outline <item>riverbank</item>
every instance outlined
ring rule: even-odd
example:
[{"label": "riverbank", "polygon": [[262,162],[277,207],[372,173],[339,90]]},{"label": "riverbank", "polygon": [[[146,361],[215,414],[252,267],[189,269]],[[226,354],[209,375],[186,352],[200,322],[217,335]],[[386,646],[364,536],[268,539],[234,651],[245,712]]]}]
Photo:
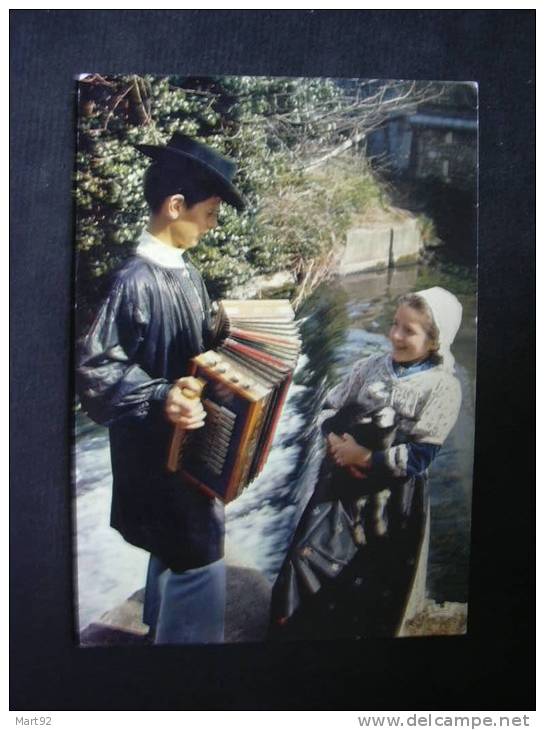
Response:
[{"label": "riverbank", "polygon": [[368,272],[379,272],[415,264],[421,260],[427,246],[422,234],[422,220],[409,211],[389,205],[371,208],[365,214],[353,215],[342,244],[338,243],[328,256],[309,265],[308,271],[298,278],[293,270],[282,270],[272,274],[253,277],[250,281],[230,289],[225,299],[245,299],[275,297],[280,292],[300,303],[309,298],[320,283],[333,277]]},{"label": "riverbank", "polygon": [[[228,565],[227,570],[227,592],[225,622],[225,642],[230,643],[263,641],[266,637],[271,589],[271,584],[259,571],[239,566]],[[139,589],[125,601],[106,613],[81,631],[80,638],[80,646],[107,646],[140,643],[147,643],[148,626],[142,622],[144,589]]]},{"label": "riverbank", "polygon": [[[258,571],[238,566],[227,566],[227,590],[225,643],[259,642],[266,640],[271,589],[271,585]],[[140,589],[118,606],[102,615],[97,621],[93,622],[81,632],[80,643],[81,647],[148,644],[148,628],[142,621],[144,589]],[[418,612],[403,625],[402,637],[442,635],[461,635],[466,633],[467,617],[467,604],[448,602],[440,604],[427,598]]]}]

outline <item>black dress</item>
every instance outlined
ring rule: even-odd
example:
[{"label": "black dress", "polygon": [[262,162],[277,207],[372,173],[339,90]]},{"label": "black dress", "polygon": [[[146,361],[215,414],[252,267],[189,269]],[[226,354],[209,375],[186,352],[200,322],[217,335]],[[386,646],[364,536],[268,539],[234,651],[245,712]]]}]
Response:
[{"label": "black dress", "polygon": [[[426,473],[396,478],[382,468],[373,469],[365,479],[351,477],[346,470],[338,467],[326,456],[323,462],[315,491],[301,518],[288,553],[273,589],[271,619],[269,637],[274,640],[382,637],[396,635],[403,618],[425,533],[428,505]],[[373,451],[386,449],[400,440],[396,424],[384,428],[377,424],[381,420],[356,404],[342,408],[322,425],[323,433],[350,433],[357,442]]]}]

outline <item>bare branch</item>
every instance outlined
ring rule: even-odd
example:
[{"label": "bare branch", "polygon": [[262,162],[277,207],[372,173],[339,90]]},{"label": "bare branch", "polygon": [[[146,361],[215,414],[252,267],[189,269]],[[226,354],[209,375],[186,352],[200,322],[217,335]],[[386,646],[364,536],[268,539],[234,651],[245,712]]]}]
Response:
[{"label": "bare branch", "polygon": [[306,164],[304,169],[307,170],[314,168],[324,163],[328,160],[346,151],[366,137],[367,132],[363,132],[354,135],[354,137],[344,142],[340,145],[327,153],[321,157]]},{"label": "bare branch", "polygon": [[110,120],[114,114],[115,110],[124,98],[128,95],[132,87],[132,83],[121,93],[116,96],[112,105],[107,115],[103,125],[100,131],[102,132],[106,131]]}]

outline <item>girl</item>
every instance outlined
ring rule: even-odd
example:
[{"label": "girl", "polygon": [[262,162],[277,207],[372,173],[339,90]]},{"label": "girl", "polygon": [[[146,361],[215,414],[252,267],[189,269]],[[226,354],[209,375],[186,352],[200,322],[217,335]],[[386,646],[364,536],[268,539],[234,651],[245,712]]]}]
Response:
[{"label": "girl", "polygon": [[428,511],[427,470],[457,419],[461,397],[460,386],[453,374],[454,360],[449,349],[461,322],[462,307],[456,297],[439,286],[400,298],[389,336],[393,353],[375,355],[357,362],[347,377],[328,393],[320,424],[327,441],[327,450],[316,488],[300,522],[273,591],[271,633],[272,638],[305,638],[393,636],[400,630],[424,538]]}]

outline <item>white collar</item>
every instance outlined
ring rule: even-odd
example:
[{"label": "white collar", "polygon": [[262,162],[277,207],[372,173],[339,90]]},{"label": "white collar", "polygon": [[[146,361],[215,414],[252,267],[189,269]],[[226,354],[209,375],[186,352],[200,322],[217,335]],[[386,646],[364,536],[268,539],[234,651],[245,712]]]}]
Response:
[{"label": "white collar", "polygon": [[186,269],[186,265],[183,259],[183,252],[179,249],[175,248],[164,243],[146,230],[143,230],[138,240],[138,244],[135,250],[135,254],[143,257],[157,264],[166,268],[181,269]]}]

